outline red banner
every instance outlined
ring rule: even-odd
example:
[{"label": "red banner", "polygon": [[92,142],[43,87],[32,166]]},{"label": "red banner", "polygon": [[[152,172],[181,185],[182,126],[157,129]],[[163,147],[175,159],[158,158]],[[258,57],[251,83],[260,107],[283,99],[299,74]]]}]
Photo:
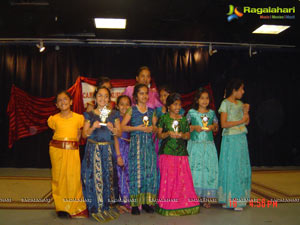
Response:
[{"label": "red banner", "polygon": [[[32,96],[13,85],[11,91],[10,99],[8,104],[7,111],[9,118],[9,136],[8,147],[11,148],[16,141],[22,138],[34,135],[48,129],[47,120],[50,115],[53,115],[59,112],[55,104],[55,97],[43,98]],[[74,85],[67,90],[73,97],[73,111],[81,114],[85,111],[83,102],[82,87],[82,81],[92,85],[97,85],[97,80],[93,78],[78,77]],[[135,79],[113,79],[111,81],[112,87],[123,87],[130,86],[135,84]],[[183,108],[187,111],[192,104],[195,92],[182,95]],[[212,96],[211,85],[206,85],[205,88],[207,88]],[[211,104],[211,108],[214,109],[214,100]]]}]

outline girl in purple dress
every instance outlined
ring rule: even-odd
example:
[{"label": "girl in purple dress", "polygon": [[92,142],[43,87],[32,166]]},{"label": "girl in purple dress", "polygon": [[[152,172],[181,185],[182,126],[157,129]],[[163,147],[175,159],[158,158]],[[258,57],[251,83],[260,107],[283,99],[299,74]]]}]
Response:
[{"label": "girl in purple dress", "polygon": [[[129,198],[130,200],[129,189],[129,185],[128,164],[128,156],[130,140],[130,133],[128,132],[122,132],[122,136],[118,138],[118,142],[121,156],[123,160],[124,164],[125,165],[121,167],[119,166],[117,167],[118,175],[118,182],[120,195],[120,199],[122,203],[120,208],[126,212],[129,212],[130,207],[130,203]],[[122,121],[125,114],[128,109],[131,105],[131,100],[128,96],[124,95],[122,95],[117,98],[117,103],[116,108],[119,110],[120,114],[120,121]]]}]

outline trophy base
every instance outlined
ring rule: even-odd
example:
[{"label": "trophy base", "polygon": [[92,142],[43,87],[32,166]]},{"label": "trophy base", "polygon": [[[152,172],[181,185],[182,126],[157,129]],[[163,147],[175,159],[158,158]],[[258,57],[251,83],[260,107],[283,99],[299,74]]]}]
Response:
[{"label": "trophy base", "polygon": [[207,127],[202,127],[201,129],[205,131],[209,130],[209,128]]},{"label": "trophy base", "polygon": [[102,126],[107,126],[107,124],[105,123],[101,123],[100,121],[99,125]]}]

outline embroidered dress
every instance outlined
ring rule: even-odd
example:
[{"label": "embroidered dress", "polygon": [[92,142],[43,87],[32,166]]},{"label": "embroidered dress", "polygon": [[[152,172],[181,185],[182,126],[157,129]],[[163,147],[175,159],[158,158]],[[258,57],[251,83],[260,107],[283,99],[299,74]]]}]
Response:
[{"label": "embroidered dress", "polygon": [[83,127],[84,119],[82,115],[72,112],[72,117],[68,118],[62,118],[59,113],[53,116],[50,116],[48,120],[48,126],[54,130],[53,140],[50,142],[49,151],[52,167],[51,171],[52,175],[52,195],[55,203],[56,211],[61,211],[68,212],[72,217],[86,210],[86,204],[84,201],[80,176],[80,160],[78,144],[78,130]]},{"label": "embroidered dress", "polygon": [[[229,128],[224,128],[222,132],[222,136],[221,149],[219,163],[219,183],[218,194],[219,202],[226,205],[224,207],[230,208],[239,207],[245,207],[250,198],[251,186],[251,167],[249,158],[247,138],[246,136],[247,130],[244,124],[243,124]],[[231,102],[225,99],[220,106],[219,113],[223,112],[227,114],[227,121],[237,121],[242,119],[243,115],[243,103],[237,100],[237,104]]]},{"label": "embroidered dress", "polygon": [[[119,197],[115,154],[114,145],[114,140],[111,131],[105,126],[101,126],[100,128],[96,128],[87,140],[84,157],[82,161],[82,168],[81,172],[83,191],[89,212],[97,221],[105,221],[116,218],[118,214],[111,206],[117,201]],[[93,110],[90,112],[85,112],[84,115],[85,119],[90,122],[90,127],[96,121],[100,121],[99,115],[96,115]],[[119,115],[117,111],[112,110],[106,121],[110,122],[114,124],[116,119],[119,119]]]},{"label": "embroidered dress", "polygon": [[[156,155],[154,145],[152,138],[152,133],[147,133],[139,131],[131,131],[131,137],[129,153],[129,185],[131,206],[133,207],[138,206],[142,204],[154,205],[156,199],[158,188],[158,177],[156,165],[157,158]],[[127,113],[131,114],[131,126],[138,126],[143,124],[143,117],[148,115],[149,121],[149,126],[153,125],[152,124],[152,119],[154,110],[149,107],[145,113],[141,113],[136,106],[132,106],[127,112]]]},{"label": "embroidered dress", "polygon": [[[182,139],[176,139],[169,137],[162,140],[159,152],[160,184],[158,199],[158,206],[156,210],[159,214],[167,216],[177,216],[197,214],[200,210],[199,202],[193,186],[192,176],[188,160],[188,153],[186,147],[186,141]],[[162,128],[163,132],[173,131],[172,124],[174,120],[170,117],[169,113],[162,116],[157,127]],[[179,121],[179,131],[184,133],[189,132],[189,125],[186,117],[182,117]]]},{"label": "embroidered dress", "polygon": [[[130,133],[128,132],[122,132],[122,137],[118,138],[119,143],[120,153],[124,163],[124,166],[122,167],[117,166],[118,173],[119,189],[121,201],[125,204],[130,204],[129,183],[129,176],[128,159],[130,140]],[[124,117],[120,116],[120,121],[122,121]]]},{"label": "embroidered dress", "polygon": [[[208,132],[204,131],[198,132],[196,131],[191,132],[191,137],[188,143],[189,162],[193,178],[194,187],[198,197],[203,198],[217,198],[218,180],[218,160],[217,151],[214,142],[212,130]],[[206,113],[201,113],[194,109],[188,111],[187,117],[191,125],[198,125],[203,126],[201,116],[206,116],[209,118],[208,125],[211,125],[218,122],[214,111],[210,110]]]}]

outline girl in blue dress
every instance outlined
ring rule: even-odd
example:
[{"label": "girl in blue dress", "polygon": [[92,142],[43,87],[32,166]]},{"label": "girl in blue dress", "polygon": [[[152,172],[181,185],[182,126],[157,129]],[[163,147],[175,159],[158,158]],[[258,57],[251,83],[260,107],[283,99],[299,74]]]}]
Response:
[{"label": "girl in blue dress", "polygon": [[[218,121],[214,111],[208,108],[211,101],[211,97],[207,89],[201,88],[197,92],[194,99],[193,108],[188,111],[187,118],[191,124],[190,126],[191,138],[188,142],[189,163],[190,165],[193,179],[194,187],[198,197],[204,203],[204,207],[209,208],[210,206],[209,201],[213,198],[217,198],[218,180],[218,159],[217,152],[212,134],[218,130]],[[203,120],[207,128],[204,127]]]},{"label": "girl in blue dress", "polygon": [[[123,166],[123,161],[118,148],[114,150],[114,143],[117,139],[116,135],[120,136],[121,131],[120,126],[119,113],[116,111],[109,108],[109,104],[111,95],[109,90],[105,87],[98,87],[95,92],[94,96],[96,100],[96,105],[94,110],[84,113],[85,120],[83,130],[83,137],[88,139],[87,140],[84,157],[82,161],[81,176],[84,196],[87,206],[90,215],[100,222],[104,222],[118,217],[118,211],[113,208],[114,204],[119,198],[116,165]],[[102,114],[107,114],[106,126],[100,118]]]},{"label": "girl in blue dress", "polygon": [[[118,143],[120,151],[124,164],[125,165],[121,167],[119,166],[117,167],[118,175],[119,190],[120,194],[120,199],[122,203],[120,209],[118,209],[126,212],[130,212],[130,205],[129,184],[129,173],[128,168],[129,164],[128,159],[130,140],[130,133],[128,132],[122,132],[122,136],[118,138]],[[128,96],[124,95],[122,95],[117,98],[117,101],[116,106],[120,114],[120,121],[122,122],[126,112],[131,105],[131,100]]]},{"label": "girl in blue dress", "polygon": [[239,79],[233,79],[228,84],[226,88],[225,95],[226,98],[222,101],[219,111],[221,115],[222,137],[219,165],[219,183],[218,194],[219,202],[222,203],[224,208],[233,208],[236,210],[243,210],[250,198],[251,186],[251,167],[249,157],[247,138],[246,136],[247,132],[246,124],[247,126],[249,123],[249,104],[244,104],[238,99],[241,99],[244,93],[244,83]]},{"label": "girl in blue dress", "polygon": [[[140,213],[138,206],[142,205],[142,209],[149,213],[153,213],[154,209],[150,206],[155,204],[158,189],[157,160],[154,144],[152,138],[152,134],[155,130],[155,127],[151,125],[155,123],[154,109],[147,107],[148,95],[148,87],[144,84],[138,84],[134,87],[133,98],[136,104],[136,105],[129,108],[124,117],[121,125],[123,131],[131,132],[129,155],[129,182],[130,198],[132,209],[131,213],[134,215],[139,215]],[[127,125],[130,121],[130,126]]]}]

